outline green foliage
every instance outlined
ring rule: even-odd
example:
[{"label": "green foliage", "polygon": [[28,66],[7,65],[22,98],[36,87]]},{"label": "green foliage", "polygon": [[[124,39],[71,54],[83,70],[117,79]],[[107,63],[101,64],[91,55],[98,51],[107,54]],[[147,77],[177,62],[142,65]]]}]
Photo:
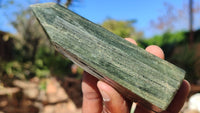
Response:
[{"label": "green foliage", "polygon": [[46,90],[47,84],[47,79],[41,79],[39,85],[39,89],[42,90]]},{"label": "green foliage", "polygon": [[39,24],[30,11],[31,10],[27,10],[17,14],[17,20],[13,22],[12,23],[18,32],[18,36],[14,39],[14,45],[12,51],[13,55],[13,59],[9,61],[5,61],[3,58],[0,67],[0,80],[4,77],[10,80],[15,78],[22,79],[29,79],[35,76],[42,78],[47,77],[51,75],[61,76],[71,74],[71,68],[72,62],[55,52],[54,48],[50,47],[50,45],[49,41],[46,36]]},{"label": "green foliage", "polygon": [[143,48],[145,48],[150,45],[155,45],[160,46],[163,50],[165,54],[165,58],[168,59],[171,55],[174,49],[177,45],[182,43],[185,39],[185,32],[181,31],[179,32],[172,33],[168,32],[167,32],[161,35],[157,35],[149,39],[142,39],[138,40],[138,45],[142,47]]},{"label": "green foliage", "polygon": [[[11,19],[9,20],[13,22],[10,22],[12,26],[16,29],[17,33],[18,34],[12,37],[13,41],[13,45],[11,46],[6,46],[6,48],[13,48],[11,49],[6,49],[13,54],[12,55],[12,59],[7,60],[0,57],[0,87],[3,83],[3,85],[11,85],[13,80],[16,79],[22,79],[26,80],[31,78],[35,76],[39,77],[41,79],[47,77],[51,75],[60,76],[68,76],[72,74],[71,72],[71,68],[72,62],[62,56],[56,52],[55,52],[54,48],[51,47],[46,35],[41,27],[38,22],[33,15],[31,10],[30,9],[26,9],[26,10],[15,11],[11,13],[16,15],[16,19]],[[20,5],[16,0],[9,0],[4,3],[6,4],[1,4],[0,8],[4,8],[6,9],[15,5],[20,6],[20,10],[21,9],[23,9]],[[41,83],[40,84],[40,89],[45,89],[46,87],[46,82],[45,81]],[[74,2],[74,0],[71,0],[63,2],[69,5]],[[78,69],[78,74],[83,72],[81,69]],[[61,1],[59,0],[55,0],[59,3],[61,3]]]},{"label": "green foliage", "polygon": [[181,32],[183,31],[174,33],[167,32],[162,35],[157,35],[151,38],[147,39],[143,39],[139,40],[140,45],[143,47],[145,47],[149,45],[156,45],[162,47],[163,45],[170,44],[177,44],[181,42],[185,39],[185,32]]},{"label": "green foliage", "polygon": [[199,58],[196,54],[196,50],[193,48],[187,46],[183,46],[183,47],[176,48],[179,50],[174,54],[173,54],[171,58],[170,57],[169,61],[177,65],[182,68],[186,71],[186,79],[190,81],[191,83],[195,83],[199,78],[200,80],[200,74],[199,76],[196,70],[197,68],[195,67],[200,67],[200,56]]},{"label": "green foliage", "polygon": [[178,66],[182,68],[186,71],[187,75],[186,74],[186,79],[193,83],[197,81],[196,80],[200,79],[200,75],[198,75],[197,71],[197,67],[200,67],[200,64],[198,63],[200,60],[200,59],[196,54],[195,47],[193,48],[187,46],[187,42],[186,41],[187,37],[186,32],[180,31],[181,32],[177,32],[173,33],[167,32],[161,35],[157,35],[149,39],[142,39],[138,41],[139,45],[140,46],[144,48],[150,45],[155,45],[160,46],[163,50],[164,51],[166,60],[167,60]]},{"label": "green foliage", "polygon": [[26,10],[16,14],[17,18],[16,21],[13,21],[12,24],[18,32],[19,43],[20,43],[18,47],[21,51],[19,53],[23,56],[23,60],[26,61],[31,61],[33,64],[35,61],[35,55],[37,51],[38,46],[45,44],[46,44],[47,37],[46,36],[41,27],[34,16],[32,14],[30,9]]},{"label": "green foliage", "polygon": [[24,61],[26,62],[19,61],[16,59],[15,59],[12,61],[2,63],[1,61],[0,70],[1,74],[0,75],[0,79],[3,75],[2,71],[7,77],[7,78],[12,79],[12,78],[25,79],[23,80],[29,79],[35,76],[42,78],[47,77],[51,75],[62,76],[71,74],[71,72],[70,68],[72,64],[72,62],[59,54],[56,54],[54,50],[51,48],[49,48],[44,46],[39,48],[36,54],[36,59],[34,63],[33,63],[30,61]]},{"label": "green foliage", "polygon": [[2,86],[6,86],[11,84],[12,81],[14,76],[13,75],[9,75],[5,74],[7,70],[8,71],[11,71],[9,69],[5,69],[5,67],[9,67],[4,65],[6,65],[6,62],[5,61],[0,59],[0,63],[1,61],[0,66],[0,88]]},{"label": "green foliage", "polygon": [[119,21],[111,19],[107,19],[109,20],[104,21],[102,25],[103,27],[117,35],[118,35],[124,38],[130,37],[131,38],[138,39],[142,37],[143,33],[141,32],[136,32],[135,28],[132,26],[133,22],[134,21]]},{"label": "green foliage", "polygon": [[53,48],[47,46],[43,46],[39,48],[36,55],[37,63],[36,61],[37,67],[38,65],[40,69],[49,69],[51,72],[51,74],[60,75],[64,75],[71,74],[71,70],[69,70],[71,66],[73,63],[69,60],[66,58],[65,58],[60,54],[54,51]]},{"label": "green foliage", "polygon": [[24,79],[25,76],[24,76],[22,72],[21,74],[22,70],[22,66],[19,62],[15,61],[11,61],[13,62],[9,62],[5,64],[3,68],[4,68],[6,75],[7,75],[11,78],[13,78],[14,75],[19,78]]}]

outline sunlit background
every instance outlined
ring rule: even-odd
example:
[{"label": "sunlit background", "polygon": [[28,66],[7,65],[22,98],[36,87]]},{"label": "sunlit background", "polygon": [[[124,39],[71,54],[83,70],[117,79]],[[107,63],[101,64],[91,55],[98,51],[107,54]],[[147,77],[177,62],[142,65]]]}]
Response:
[{"label": "sunlit background", "polygon": [[0,113],[52,113],[80,113],[82,104],[81,81],[83,70],[69,60],[65,58],[57,52],[54,49],[50,44],[45,34],[30,10],[29,5],[37,3],[54,2],[62,5],[93,22],[101,25],[112,32],[124,38],[129,37],[135,39],[140,47],[144,48],[150,45],[159,45],[164,51],[166,60],[184,69],[187,73],[185,78],[191,83],[191,91],[181,113],[200,113],[200,44],[200,0],[120,0],[50,0],[0,0]]}]

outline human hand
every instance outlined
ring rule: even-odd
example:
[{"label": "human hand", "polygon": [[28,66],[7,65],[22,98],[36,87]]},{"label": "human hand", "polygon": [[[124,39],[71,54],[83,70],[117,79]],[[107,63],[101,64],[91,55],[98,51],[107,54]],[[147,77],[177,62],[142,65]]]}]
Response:
[{"label": "human hand", "polygon": [[[82,84],[83,99],[82,112],[83,113],[129,113],[132,103],[126,100],[113,88],[104,82],[102,81],[98,81],[98,79],[91,75],[86,72],[84,72]],[[190,90],[190,84],[185,80],[184,80],[175,97],[167,109],[168,110],[161,112],[164,113],[178,113],[182,107],[185,101]],[[157,46],[152,45],[152,46],[147,47],[146,50],[147,51],[152,54],[156,55],[156,56],[161,58],[164,59],[164,54],[162,50]],[[143,107],[143,106],[139,104],[138,103],[134,113],[151,113],[152,111]],[[137,44],[133,39],[127,38],[125,39],[132,43],[137,45]]]}]

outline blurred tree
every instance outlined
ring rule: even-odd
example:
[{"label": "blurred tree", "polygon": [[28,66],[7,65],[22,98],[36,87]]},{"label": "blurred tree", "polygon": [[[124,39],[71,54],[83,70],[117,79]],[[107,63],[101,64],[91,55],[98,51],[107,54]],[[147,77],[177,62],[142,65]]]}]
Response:
[{"label": "blurred tree", "polygon": [[[177,11],[176,13],[175,8],[174,6],[170,4],[165,2],[164,5],[166,12],[165,11],[163,15],[158,17],[156,20],[152,20],[150,23],[151,27],[155,28],[156,29],[164,31],[164,32],[169,31],[169,32],[174,29],[174,22],[175,22],[177,18],[176,16],[178,15],[176,15]],[[181,11],[180,13],[182,13]]]},{"label": "blurred tree", "polygon": [[170,57],[172,58],[168,59],[169,61],[175,64],[180,67],[186,71],[186,75],[185,79],[189,81],[191,83],[197,84],[198,80],[200,80],[200,76],[198,72],[200,65],[200,56],[197,55],[197,51],[199,51],[198,48],[195,47],[196,45],[190,47],[186,45],[182,46],[180,46],[175,49],[174,54]]},{"label": "blurred tree", "polygon": [[[54,51],[53,47],[50,46],[49,41],[46,36],[46,35],[36,19],[33,15],[31,10],[24,7],[20,8],[20,9],[13,11],[11,14],[12,17],[7,17],[10,22],[15,29],[16,29],[17,33],[14,40],[13,39],[14,43],[13,48],[15,49],[11,51],[13,54],[13,59],[10,61],[1,60],[0,71],[0,79],[3,80],[2,78],[5,77],[5,80],[12,80],[15,78],[22,79],[29,79],[35,76],[40,77],[46,77],[50,75],[62,76],[71,75],[71,71],[70,68],[72,64],[72,62],[66,58],[65,58],[56,52]],[[18,1],[14,0],[10,0],[14,2],[11,3],[3,0],[3,3],[2,0],[0,2],[0,8],[3,8],[3,10],[14,7],[18,7],[22,5],[22,3]],[[72,2],[72,0],[70,1],[64,0],[70,5]],[[57,3],[63,4],[65,3],[63,0],[61,1]],[[34,3],[39,1],[34,0]],[[51,0],[55,2],[58,0]],[[77,73],[77,76],[72,76],[75,77],[79,76]],[[29,0],[25,2],[30,2],[30,0]],[[4,82],[7,83],[7,81]]]},{"label": "blurred tree", "polygon": [[[6,8],[7,6],[12,5],[18,3],[18,1],[16,0],[0,0],[0,8]],[[63,4],[67,7],[70,7],[68,6],[72,5],[72,3],[77,1],[79,0],[52,0],[52,2],[57,2],[59,4]],[[35,1],[30,0],[26,0],[26,2],[31,2],[38,3],[42,1],[40,0],[33,0]]]},{"label": "blurred tree", "polygon": [[128,38],[127,37],[135,39],[139,39],[143,37],[143,32],[137,32],[133,26],[132,25],[135,21],[136,20],[130,21],[119,21],[111,19],[107,19],[107,20],[103,22],[102,26],[115,34],[120,36],[124,38]]},{"label": "blurred tree", "polygon": [[[65,4],[65,7],[70,7],[68,6],[72,5],[73,2],[77,0],[66,0],[64,4]],[[59,5],[61,2],[61,0],[56,0]]]},{"label": "blurred tree", "polygon": [[161,35],[157,35],[151,38],[146,39],[142,39],[138,41],[138,45],[139,45],[144,48],[145,48],[150,45],[156,45],[161,47],[165,54],[165,59],[168,60],[171,56],[172,55],[174,50],[177,45],[181,45],[181,42],[182,44],[185,38],[185,32],[181,31],[179,32],[172,33],[170,32],[166,32]]},{"label": "blurred tree", "polygon": [[193,0],[189,0],[189,30],[190,32],[189,41],[192,46],[193,40]]},{"label": "blurred tree", "polygon": [[5,72],[5,74],[9,76],[10,74],[10,78],[16,77],[22,79],[29,79],[35,76],[40,77],[45,77],[50,75],[55,75],[59,76],[66,75],[70,75],[71,73],[70,66],[71,68],[72,63],[71,61],[63,57],[59,54],[58,55],[50,45],[49,41],[46,35],[36,19],[33,15],[30,9],[21,12],[16,14],[16,20],[12,22],[12,24],[15,28],[17,31],[17,41],[14,42],[15,49],[14,53],[16,53],[14,57],[13,61],[8,62],[4,63],[7,64],[2,68]]},{"label": "blurred tree", "polygon": [[[183,7],[179,9],[175,7],[169,3],[166,2],[164,3],[165,11],[162,12],[162,16],[160,16],[155,20],[153,22],[153,19],[150,23],[151,28],[155,28],[157,30],[162,31],[162,33],[167,32],[165,31],[171,32],[178,29],[188,29],[190,32],[190,36],[185,38],[188,38],[188,43],[191,43],[193,40],[193,25],[195,21],[194,22],[194,17],[195,13],[196,15],[200,13],[199,3],[197,1],[194,5],[193,0],[189,0],[189,2],[185,4],[183,4]],[[184,13],[187,11],[189,13]],[[199,24],[198,22],[197,24]]]},{"label": "blurred tree", "polygon": [[22,52],[19,52],[23,54],[24,58],[23,60],[28,61],[32,61],[33,64],[35,61],[35,57],[37,49],[40,43],[46,43],[46,41],[44,41],[46,38],[46,36],[39,24],[35,18],[32,14],[30,9],[28,9],[16,14],[17,16],[16,20],[12,22],[12,24],[17,31],[19,37],[21,42],[20,42],[22,47],[21,47]]}]

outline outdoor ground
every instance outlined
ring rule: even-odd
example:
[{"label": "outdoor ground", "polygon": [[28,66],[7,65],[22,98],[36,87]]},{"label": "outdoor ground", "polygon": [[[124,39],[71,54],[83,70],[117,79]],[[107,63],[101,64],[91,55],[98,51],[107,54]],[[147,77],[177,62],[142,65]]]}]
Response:
[{"label": "outdoor ground", "polygon": [[[0,113],[81,113],[82,94],[81,91],[81,80],[67,77],[61,79],[53,77],[43,79],[39,79],[36,77],[28,81],[14,80],[12,84],[14,85],[12,87],[8,87],[0,88]],[[200,113],[197,111],[188,109],[188,103],[187,101],[181,112],[182,113]],[[192,85],[192,90],[191,95],[196,93],[200,90],[200,86],[196,85]]]},{"label": "outdoor ground", "polygon": [[8,87],[0,88],[0,113],[80,113],[81,111],[82,96],[80,84],[82,80],[79,80],[71,78],[67,78],[67,77],[61,80],[58,79],[54,77],[50,77],[42,80],[37,79],[39,78],[34,78],[29,81],[14,80],[13,83],[13,87]]}]

